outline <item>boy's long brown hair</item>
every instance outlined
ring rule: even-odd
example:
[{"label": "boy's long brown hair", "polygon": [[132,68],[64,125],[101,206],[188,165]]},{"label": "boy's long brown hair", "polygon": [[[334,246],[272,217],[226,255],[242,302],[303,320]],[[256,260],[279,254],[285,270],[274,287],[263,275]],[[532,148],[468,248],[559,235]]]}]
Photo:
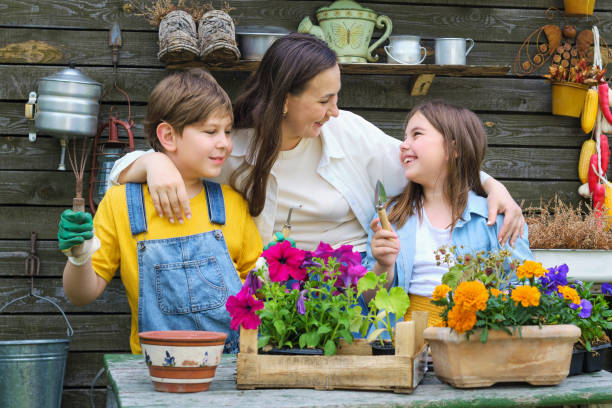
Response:
[{"label": "boy's long brown hair", "polygon": [[[482,123],[475,113],[465,108],[457,106],[441,101],[428,101],[413,108],[408,115],[405,122],[406,128],[409,120],[417,113],[421,113],[437,131],[441,133],[445,140],[445,149],[448,155],[447,170],[447,180],[444,186],[444,194],[451,206],[452,224],[448,227],[452,229],[460,218],[467,204],[468,194],[470,190],[481,196],[487,196],[481,184],[479,171],[486,152],[487,138]],[[422,220],[424,192],[421,185],[410,181],[403,191],[388,202],[387,207],[391,207],[388,220],[399,228],[404,225],[409,217],[416,214]]]},{"label": "boy's long brown hair", "polygon": [[[306,89],[308,82],[321,72],[336,65],[336,54],[326,43],[309,34],[292,33],[275,41],[265,54],[257,70],[247,81],[244,92],[236,99],[235,110],[235,128],[254,128],[254,134],[247,155],[247,161],[254,161],[253,168],[246,162],[232,173],[230,184],[245,197],[248,203],[250,215],[257,216],[263,211],[266,196],[267,184],[271,170],[279,154],[281,143],[281,126],[283,105],[288,94],[298,95]],[[246,172],[246,177],[237,186],[237,178]]]},{"label": "boy's long brown hair", "polygon": [[178,71],[166,77],[155,86],[149,98],[144,126],[145,137],[150,146],[156,151],[163,152],[165,151],[158,139],[156,129],[161,122],[166,122],[181,136],[184,128],[189,125],[206,120],[213,114],[227,114],[233,121],[233,115],[231,101],[228,95],[212,76],[202,68],[192,68],[184,71]]}]

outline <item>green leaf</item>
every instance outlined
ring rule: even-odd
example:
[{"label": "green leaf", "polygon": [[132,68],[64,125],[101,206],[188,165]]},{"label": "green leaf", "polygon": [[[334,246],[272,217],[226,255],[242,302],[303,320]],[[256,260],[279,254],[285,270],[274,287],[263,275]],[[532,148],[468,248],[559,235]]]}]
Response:
[{"label": "green leaf", "polygon": [[301,349],[306,348],[306,342],[307,333],[303,333],[299,338],[299,346]]},{"label": "green leaf", "polygon": [[453,290],[456,289],[460,281],[463,276],[463,266],[459,265],[455,265],[450,267],[448,272],[443,275],[442,280],[442,284],[445,284],[452,288]]},{"label": "green leaf", "polygon": [[305,334],[306,338],[306,346],[314,348],[318,346],[319,344],[320,339],[320,335],[316,332],[312,332],[312,331]]},{"label": "green leaf", "polygon": [[394,313],[399,318],[404,316],[410,304],[409,296],[403,288],[399,287],[393,287],[387,294],[387,290],[379,290],[376,295],[375,300],[375,305],[378,310],[385,310],[390,313]]},{"label": "green leaf", "polygon": [[273,324],[279,334],[282,335],[284,334],[286,330],[284,322],[281,320],[275,320]]},{"label": "green leaf", "polygon": [[367,341],[370,342],[374,341],[379,335],[386,331],[386,329],[384,328],[379,328],[371,332],[367,337]]},{"label": "green leaf", "polygon": [[370,290],[376,288],[379,280],[379,277],[373,272],[367,272],[364,276],[359,279],[357,286],[358,290],[358,295],[365,291]]},{"label": "green leaf", "polygon": [[480,339],[482,343],[486,343],[488,336],[488,328],[485,326],[482,330],[480,337]]},{"label": "green leaf", "polygon": [[258,339],[258,349],[262,348],[267,345],[270,339],[270,336],[260,336]]},{"label": "green leaf", "polygon": [[328,356],[335,355],[337,350],[335,343],[331,340],[327,340],[326,344],[325,342],[324,353]]},{"label": "green leaf", "polygon": [[344,338],[347,343],[350,344],[351,344],[353,340],[353,336],[351,332],[347,330],[339,330],[338,333],[340,337]]},{"label": "green leaf", "polygon": [[324,325],[320,327],[319,328],[317,331],[318,334],[325,334],[331,332],[332,330],[328,325]]}]

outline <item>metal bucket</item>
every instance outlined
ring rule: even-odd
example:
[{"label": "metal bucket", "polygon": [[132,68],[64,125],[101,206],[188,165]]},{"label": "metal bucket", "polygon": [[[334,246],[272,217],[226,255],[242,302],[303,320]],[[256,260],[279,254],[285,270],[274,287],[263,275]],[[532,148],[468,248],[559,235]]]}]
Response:
[{"label": "metal bucket", "polygon": [[50,302],[58,309],[66,321],[68,338],[64,339],[0,341],[0,407],[7,408],[34,408],[38,407],[53,408],[59,408],[61,404],[62,393],[68,348],[73,332],[72,328],[66,316],[60,307],[50,299],[31,294],[13,300],[0,308],[0,312],[13,303],[31,296]]}]

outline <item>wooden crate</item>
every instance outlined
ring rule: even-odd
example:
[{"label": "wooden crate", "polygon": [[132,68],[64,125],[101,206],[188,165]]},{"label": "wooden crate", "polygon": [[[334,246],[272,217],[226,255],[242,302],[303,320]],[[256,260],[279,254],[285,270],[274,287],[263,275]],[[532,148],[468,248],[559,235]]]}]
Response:
[{"label": "wooden crate", "polygon": [[273,388],[312,388],[320,390],[347,389],[391,391],[410,394],[422,379],[427,367],[427,346],[424,342],[422,334],[427,322],[427,312],[414,312],[412,321],[397,323],[396,355],[373,356],[369,345],[365,339],[355,339],[352,344],[343,344],[335,356],[270,355],[260,355],[257,351],[257,330],[249,330],[241,329],[240,351],[237,357],[237,389]]}]

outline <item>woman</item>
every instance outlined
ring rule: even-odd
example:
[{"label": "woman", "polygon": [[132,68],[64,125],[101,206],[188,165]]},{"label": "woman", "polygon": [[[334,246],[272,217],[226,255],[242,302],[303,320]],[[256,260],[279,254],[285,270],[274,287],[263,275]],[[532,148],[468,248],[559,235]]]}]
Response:
[{"label": "woman", "polygon": [[[403,170],[397,158],[400,141],[389,136],[361,117],[336,107],[341,84],[335,53],[322,41],[310,35],[293,33],[277,40],[266,52],[256,72],[248,79],[244,92],[238,97],[235,107],[235,129],[232,133],[234,148],[216,182],[229,182],[244,195],[264,242],[271,241],[273,232],[281,230],[292,207],[292,236],[300,248],[313,250],[321,240],[335,246],[350,244],[365,254],[368,226],[375,212],[373,199],[376,181],[381,180],[390,196],[400,193],[407,182],[396,176]],[[162,154],[153,152],[133,152],[116,162],[111,175],[111,181],[147,181],[158,213],[182,222],[182,213],[190,217],[189,202],[177,170]],[[484,188],[488,195],[489,223],[494,223],[498,212],[505,213],[505,222],[498,238],[503,242],[515,240],[522,233],[523,217],[520,209],[502,184],[482,173]]]}]

